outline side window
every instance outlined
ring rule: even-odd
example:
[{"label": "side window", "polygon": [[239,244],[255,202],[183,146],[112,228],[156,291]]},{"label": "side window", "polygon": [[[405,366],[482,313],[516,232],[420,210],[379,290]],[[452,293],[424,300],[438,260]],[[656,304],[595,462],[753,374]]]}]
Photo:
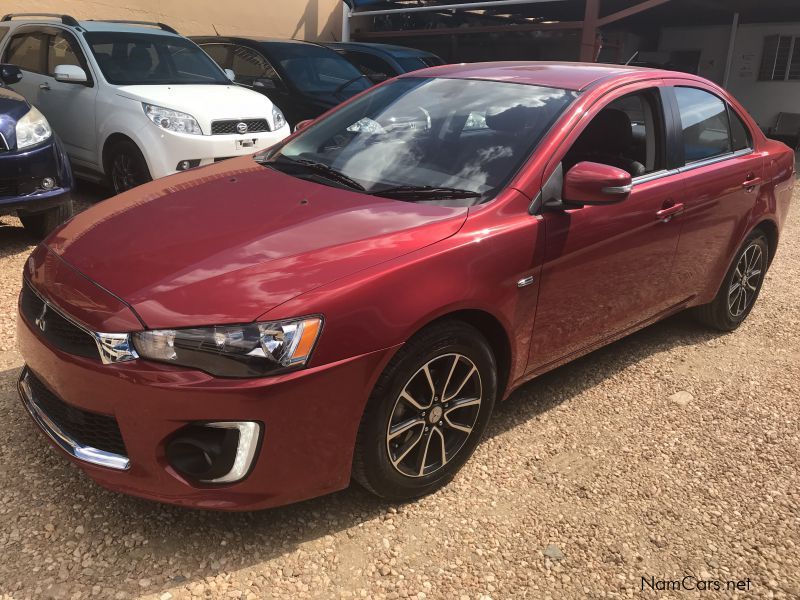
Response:
[{"label": "side window", "polygon": [[13,36],[5,53],[3,62],[13,64],[19,67],[23,70],[38,73],[43,73],[45,69],[45,54],[47,47],[47,37],[41,33],[29,33]]},{"label": "side window", "polygon": [[8,33],[9,29],[9,28],[4,26],[0,26],[0,41],[1,43]]},{"label": "side window", "polygon": [[375,83],[379,83],[397,75],[390,65],[378,57],[360,52],[347,51],[342,54],[359,69],[359,71]]},{"label": "side window", "polygon": [[664,128],[661,105],[657,91],[652,89],[627,95],[613,101],[600,111],[586,127],[565,156],[563,163],[564,173],[579,162],[587,161],[610,165],[627,171],[634,177],[659,171],[664,168]]},{"label": "side window", "polygon": [[222,68],[230,68],[229,50],[230,46],[223,44],[206,44],[201,46],[201,48]]},{"label": "side window", "polygon": [[84,68],[74,47],[66,36],[60,33],[49,37],[47,67],[47,75],[54,76],[55,67],[61,65],[75,65]]},{"label": "side window", "polygon": [[236,76],[237,81],[251,86],[256,79],[268,79],[278,84],[280,79],[275,70],[263,55],[249,48],[242,46],[232,46],[232,69]]},{"label": "side window", "polygon": [[733,151],[738,151],[750,148],[752,147],[752,137],[748,128],[739,115],[735,112],[733,108],[729,106],[729,110],[731,129],[731,138],[733,146]]},{"label": "side window", "polygon": [[712,94],[698,88],[682,87],[676,87],[675,90],[683,133],[685,163],[690,163],[720,156],[732,152],[731,135],[729,124],[727,107],[724,101]]}]

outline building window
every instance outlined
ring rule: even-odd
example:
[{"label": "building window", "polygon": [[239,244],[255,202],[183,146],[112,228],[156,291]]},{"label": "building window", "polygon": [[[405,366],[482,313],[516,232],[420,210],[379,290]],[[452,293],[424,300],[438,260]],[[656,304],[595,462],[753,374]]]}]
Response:
[{"label": "building window", "polygon": [[761,66],[759,72],[759,80],[766,81],[800,80],[800,37],[773,35],[765,38]]}]

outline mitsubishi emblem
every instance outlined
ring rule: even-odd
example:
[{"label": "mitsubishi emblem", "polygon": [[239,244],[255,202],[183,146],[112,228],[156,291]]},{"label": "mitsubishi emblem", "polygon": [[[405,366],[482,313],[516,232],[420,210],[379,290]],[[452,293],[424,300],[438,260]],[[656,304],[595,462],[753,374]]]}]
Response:
[{"label": "mitsubishi emblem", "polygon": [[46,326],[45,316],[47,311],[47,305],[48,304],[44,303],[40,314],[35,320],[35,325],[39,328],[41,332],[45,332]]}]

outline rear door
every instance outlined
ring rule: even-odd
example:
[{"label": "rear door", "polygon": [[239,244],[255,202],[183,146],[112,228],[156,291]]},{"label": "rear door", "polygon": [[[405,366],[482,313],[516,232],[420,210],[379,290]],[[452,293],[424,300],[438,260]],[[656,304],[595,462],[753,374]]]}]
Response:
[{"label": "rear door", "polygon": [[682,157],[680,171],[684,186],[680,201],[686,207],[681,217],[682,229],[671,278],[671,288],[684,297],[704,296],[704,301],[715,294],[728,267],[728,263],[748,224],[748,216],[761,194],[763,179],[763,157],[753,149],[753,136],[745,120],[723,99],[712,88],[676,80],[673,87],[669,88],[678,118],[678,151]]}]

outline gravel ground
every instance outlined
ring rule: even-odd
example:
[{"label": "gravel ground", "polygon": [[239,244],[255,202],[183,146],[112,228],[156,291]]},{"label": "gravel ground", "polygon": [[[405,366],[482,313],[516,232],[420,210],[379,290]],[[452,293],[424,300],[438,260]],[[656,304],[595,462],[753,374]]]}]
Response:
[{"label": "gravel ground", "polygon": [[[13,218],[3,218],[0,233],[0,439],[0,598],[266,598],[524,598],[711,597],[800,598],[800,311],[796,292],[800,274],[800,213],[795,206],[757,306],[744,326],[729,336],[710,333],[680,314],[526,385],[498,408],[485,441],[449,488],[412,504],[388,506],[357,488],[290,507],[248,514],[207,513],[164,506],[103,491],[47,444],[18,403],[14,384],[22,363],[14,339],[15,304],[23,261],[34,246]],[[649,583],[686,577],[721,581],[722,591],[652,591]],[[741,581],[750,591],[725,591],[726,581]]]}]

